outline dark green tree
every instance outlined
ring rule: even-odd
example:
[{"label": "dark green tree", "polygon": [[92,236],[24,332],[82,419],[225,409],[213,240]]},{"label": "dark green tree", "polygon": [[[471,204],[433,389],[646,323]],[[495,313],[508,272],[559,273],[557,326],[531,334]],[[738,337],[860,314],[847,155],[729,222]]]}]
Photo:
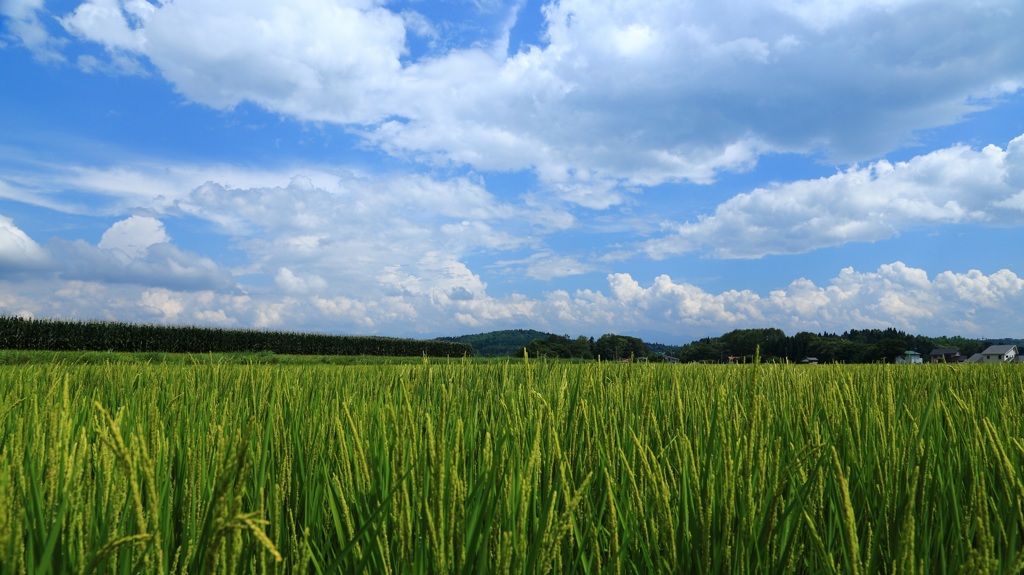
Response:
[{"label": "dark green tree", "polygon": [[594,354],[604,360],[608,360],[615,361],[625,359],[643,357],[647,357],[649,353],[647,348],[643,341],[638,338],[613,334],[604,334],[594,343]]}]

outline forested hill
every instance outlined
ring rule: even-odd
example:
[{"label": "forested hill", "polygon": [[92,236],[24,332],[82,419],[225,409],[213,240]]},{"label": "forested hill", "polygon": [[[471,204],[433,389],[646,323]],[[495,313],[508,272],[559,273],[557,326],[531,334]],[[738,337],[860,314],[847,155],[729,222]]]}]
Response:
[{"label": "forested hill", "polygon": [[469,344],[478,356],[491,357],[522,356],[524,348],[533,341],[539,339],[546,339],[553,334],[534,330],[522,329],[506,330],[452,337],[439,337],[438,340]]},{"label": "forested hill", "polygon": [[[437,338],[443,341],[468,344],[473,347],[475,355],[489,357],[522,357],[525,349],[529,357],[540,357],[574,359],[590,359],[619,360],[649,356],[652,350],[640,338],[606,333],[596,340],[582,335],[575,338],[531,330],[508,330],[456,337]],[[664,360],[664,356],[659,354],[655,360]]]}]

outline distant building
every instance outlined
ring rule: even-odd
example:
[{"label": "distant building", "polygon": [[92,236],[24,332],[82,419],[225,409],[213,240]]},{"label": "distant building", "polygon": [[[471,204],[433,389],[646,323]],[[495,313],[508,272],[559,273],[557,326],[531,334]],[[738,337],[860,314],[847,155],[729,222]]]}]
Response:
[{"label": "distant building", "polygon": [[800,361],[801,364],[818,364],[818,359],[815,357],[807,357]]},{"label": "distant building", "polygon": [[965,363],[981,363],[983,358],[981,353],[976,353],[971,356],[965,360]]},{"label": "distant building", "polygon": [[1016,345],[993,345],[985,349],[981,354],[982,356],[981,363],[1001,363],[1014,361],[1018,355],[1018,351]]},{"label": "distant building", "polygon": [[903,355],[897,356],[896,363],[905,364],[923,364],[923,359],[921,354],[915,351],[906,351]]},{"label": "distant building", "polygon": [[932,350],[929,355],[931,363],[959,363],[964,362],[967,358],[960,353],[959,349],[951,348],[942,349],[938,348]]}]

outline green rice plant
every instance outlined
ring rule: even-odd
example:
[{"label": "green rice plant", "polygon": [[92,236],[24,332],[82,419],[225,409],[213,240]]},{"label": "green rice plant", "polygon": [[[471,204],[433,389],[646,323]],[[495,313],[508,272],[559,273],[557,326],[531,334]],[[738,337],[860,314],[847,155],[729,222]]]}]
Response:
[{"label": "green rice plant", "polygon": [[715,366],[519,361],[488,362],[450,361],[370,365],[224,363],[208,355],[191,360],[0,365],[0,573],[628,573],[632,572],[791,573],[1022,572],[1024,564],[1024,375],[1017,366],[760,365]]}]

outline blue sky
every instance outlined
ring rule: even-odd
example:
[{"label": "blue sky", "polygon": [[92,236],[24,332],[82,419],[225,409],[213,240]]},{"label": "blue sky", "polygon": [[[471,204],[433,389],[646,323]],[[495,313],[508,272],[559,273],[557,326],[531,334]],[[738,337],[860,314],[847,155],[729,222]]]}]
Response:
[{"label": "blue sky", "polygon": [[693,2],[524,1],[196,0],[0,1],[0,314],[420,337],[520,328],[597,336],[611,331],[674,344],[739,328],[778,327],[789,333],[892,327],[924,335],[1021,336],[1024,314],[1021,226],[1024,222],[1024,5],[1017,0],[800,0]]}]

